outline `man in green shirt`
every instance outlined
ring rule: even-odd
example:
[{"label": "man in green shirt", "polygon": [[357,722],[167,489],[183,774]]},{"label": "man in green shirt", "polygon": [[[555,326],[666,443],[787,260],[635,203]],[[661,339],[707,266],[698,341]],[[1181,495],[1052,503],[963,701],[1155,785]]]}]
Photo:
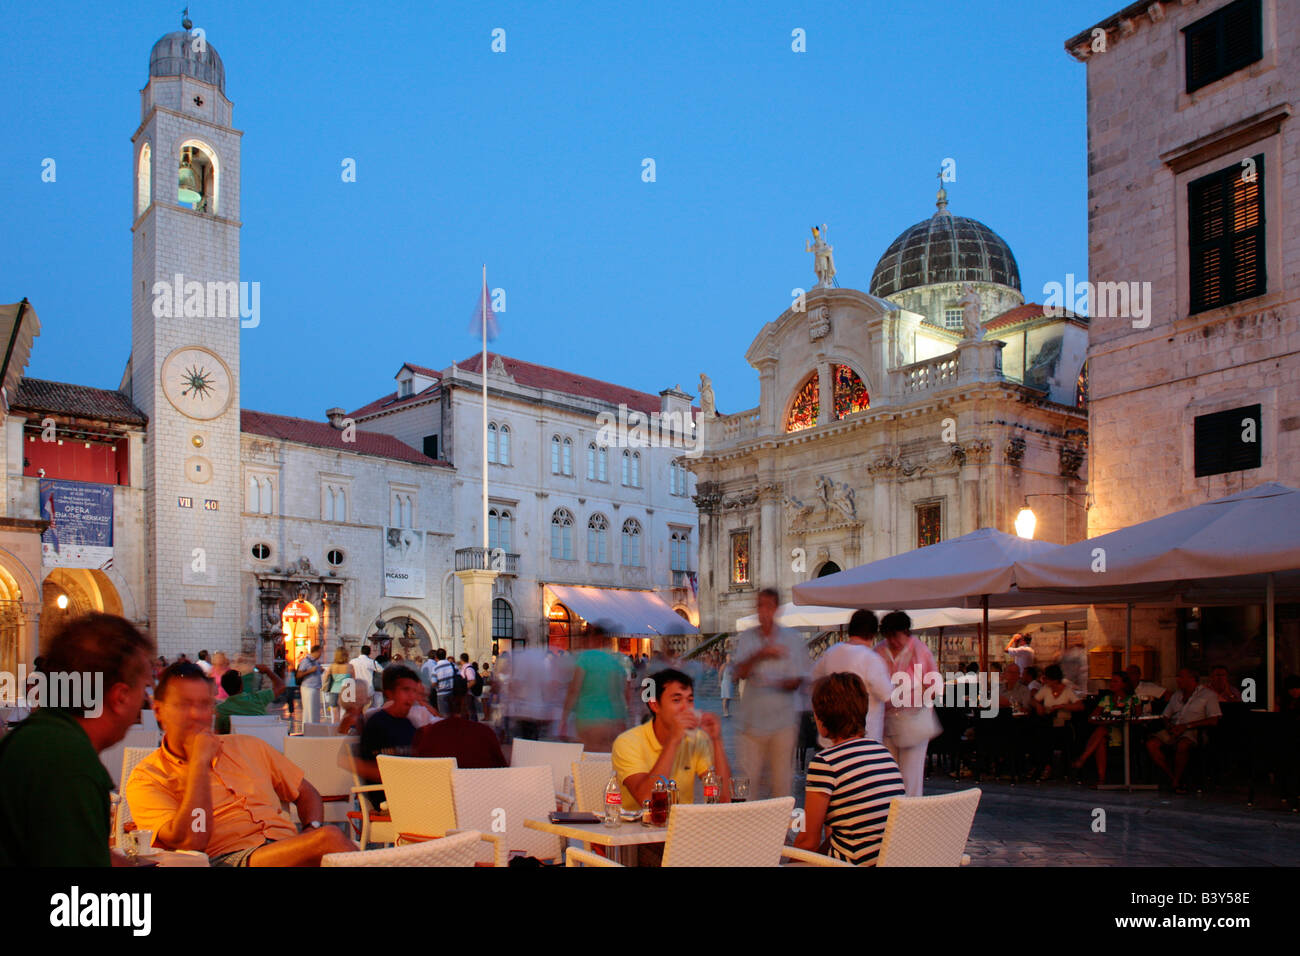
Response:
[{"label": "man in green shirt", "polygon": [[29,718],[12,728],[0,742],[0,866],[108,866],[112,861],[109,848],[111,779],[97,754],[123,739],[128,729],[138,721],[152,677],[153,643],[126,620],[111,615],[91,614],[74,620],[52,639],[46,655],[45,674],[72,677],[83,691],[75,700],[46,700]]},{"label": "man in green shirt", "polygon": [[240,674],[233,668],[222,673],[221,685],[228,695],[227,699],[216,704],[216,733],[221,734],[231,733],[230,716],[264,716],[273,700],[285,690],[284,681],[270,667],[255,664],[256,671],[266,675],[272,682],[272,689],[256,691],[246,691]]}]

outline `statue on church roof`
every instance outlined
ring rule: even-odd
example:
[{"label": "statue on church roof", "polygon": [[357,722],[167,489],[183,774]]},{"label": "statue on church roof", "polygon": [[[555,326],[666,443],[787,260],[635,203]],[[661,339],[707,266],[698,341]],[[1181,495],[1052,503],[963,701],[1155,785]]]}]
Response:
[{"label": "statue on church roof", "polygon": [[972,341],[982,341],[984,337],[984,331],[981,320],[982,300],[971,283],[966,283],[963,287],[964,295],[956,301],[963,307],[963,319],[965,338]]},{"label": "statue on church roof", "polygon": [[812,226],[813,243],[806,242],[805,252],[814,253],[814,269],[819,281],[817,287],[826,288],[832,287],[834,277],[836,273],[833,256],[833,247],[825,241],[826,224],[822,224],[820,233],[816,226]]},{"label": "statue on church roof", "polygon": [[700,378],[700,396],[701,418],[716,418],[715,397],[710,377],[705,374],[701,373]]}]

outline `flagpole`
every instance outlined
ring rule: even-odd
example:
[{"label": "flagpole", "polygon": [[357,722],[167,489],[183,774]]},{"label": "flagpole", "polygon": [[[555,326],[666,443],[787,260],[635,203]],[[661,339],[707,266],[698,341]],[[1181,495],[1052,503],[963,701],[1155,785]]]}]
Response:
[{"label": "flagpole", "polygon": [[489,570],[488,557],[489,540],[488,519],[488,467],[487,430],[488,419],[487,410],[487,330],[489,315],[487,310],[486,265],[483,263],[481,312],[482,324],[482,356],[481,369],[482,391],[482,524],[485,570]]}]

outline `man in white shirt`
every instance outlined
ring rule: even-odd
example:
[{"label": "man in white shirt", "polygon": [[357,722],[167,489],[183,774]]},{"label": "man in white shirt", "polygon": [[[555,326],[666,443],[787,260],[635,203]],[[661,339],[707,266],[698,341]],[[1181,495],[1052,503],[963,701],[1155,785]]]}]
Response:
[{"label": "man in white shirt", "polygon": [[[869,702],[865,728],[867,738],[879,742],[883,739],[885,706],[892,691],[892,683],[885,660],[871,649],[878,632],[878,620],[871,610],[857,610],[852,616],[847,627],[848,641],[834,645],[822,654],[813,667],[811,677],[812,683],[832,673],[848,672],[858,674],[867,690]],[[819,738],[820,746],[827,747],[831,743],[824,738]]]},{"label": "man in white shirt", "polygon": [[1136,695],[1146,702],[1165,699],[1170,694],[1164,686],[1148,681],[1142,680],[1140,667],[1136,665],[1131,665],[1125,670]]},{"label": "man in white shirt", "polygon": [[437,708],[438,694],[437,679],[435,675],[437,661],[434,655],[430,654],[428,658],[424,659],[419,666],[419,671],[421,675],[422,684],[426,685],[428,689],[427,697],[430,704],[436,712]]},{"label": "man in white shirt", "polygon": [[209,661],[209,652],[205,649],[200,651],[196,662],[205,675],[205,676],[212,677],[214,667]]},{"label": "man in white shirt", "polygon": [[365,683],[369,689],[374,690],[374,674],[379,668],[371,656],[372,651],[369,645],[362,645],[358,656],[349,661],[353,677],[360,682]]},{"label": "man in white shirt", "polygon": [[1014,662],[1022,672],[1028,667],[1035,665],[1036,655],[1031,645],[1031,638],[1023,634],[1015,634],[1005,649],[1008,659]]},{"label": "man in white shirt", "polygon": [[[1199,744],[1197,728],[1217,725],[1221,714],[1217,695],[1211,688],[1199,685],[1199,676],[1189,668],[1178,670],[1176,678],[1178,689],[1172,696],[1163,713],[1166,727],[1149,738],[1146,744],[1153,761],[1169,777],[1176,793],[1183,794],[1188,792],[1182,781],[1192,748]],[[1165,754],[1166,747],[1174,750],[1174,766],[1172,771]]]}]

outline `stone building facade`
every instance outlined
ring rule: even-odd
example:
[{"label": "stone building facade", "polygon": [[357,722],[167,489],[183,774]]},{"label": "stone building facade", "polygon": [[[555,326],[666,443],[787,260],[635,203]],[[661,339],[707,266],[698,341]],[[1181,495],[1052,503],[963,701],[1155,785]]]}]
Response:
[{"label": "stone building facade", "polygon": [[[1094,300],[1089,350],[1091,459],[1089,535],[1097,535],[1269,481],[1300,486],[1300,233],[1300,136],[1293,113],[1300,94],[1300,7],[1284,0],[1185,0],[1181,3],[1134,3],[1066,42],[1067,51],[1087,66],[1089,278],[1143,291],[1150,308],[1145,316]],[[1135,639],[1158,650],[1160,678],[1168,684],[1178,664],[1229,666],[1240,678],[1259,662],[1209,646],[1236,634],[1245,645],[1259,636],[1258,608],[1180,613],[1170,608],[1135,612]],[[1300,672],[1300,628],[1295,609],[1279,609],[1279,646],[1290,647],[1282,666]],[[1093,638],[1123,644],[1123,611],[1096,609]]]},{"label": "stone building facade", "polygon": [[[776,585],[786,601],[794,583],[989,526],[1010,532],[1015,515],[1028,500],[1039,516],[1038,538],[1065,543],[1082,537],[1087,424],[1078,387],[1087,333],[1087,321],[1071,313],[1052,316],[1040,305],[1024,303],[1012,250],[994,232],[976,221],[952,216],[942,190],[934,216],[906,230],[881,258],[867,292],[821,284],[760,330],[745,355],[761,378],[758,408],[703,420],[703,453],[690,464],[699,479],[701,620],[706,631],[724,631],[753,610],[755,590]],[[984,337],[966,336],[964,297],[974,293]]]},{"label": "stone building facade", "polygon": [[[491,567],[491,552],[500,548],[499,571],[491,590],[492,638],[499,647],[522,643],[566,647],[584,626],[581,612],[566,605],[554,588],[595,588],[617,608],[620,598],[649,594],[670,620],[674,612],[694,630],[699,618],[693,583],[697,542],[694,481],[681,460],[694,444],[693,433],[679,430],[693,423],[692,397],[675,386],[655,395],[489,352],[488,375],[489,549],[484,553],[480,478],[483,466],[481,354],[438,371],[407,363],[396,374],[396,390],[350,413],[360,427],[389,434],[452,463],[456,470],[450,503],[457,520],[455,565],[445,568],[444,594],[455,594],[453,574]],[[649,630],[624,633],[621,646],[624,651],[648,651]],[[623,622],[615,610],[604,624],[617,628]],[[668,638],[684,645],[684,634]]]}]

